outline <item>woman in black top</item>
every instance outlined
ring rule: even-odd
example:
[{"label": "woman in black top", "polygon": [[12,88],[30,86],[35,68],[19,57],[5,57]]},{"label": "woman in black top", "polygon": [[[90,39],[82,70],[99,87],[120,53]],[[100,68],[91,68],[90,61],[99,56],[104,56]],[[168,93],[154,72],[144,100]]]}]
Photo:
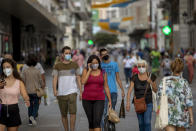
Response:
[{"label": "woman in black top", "polygon": [[[157,91],[156,83],[152,80],[152,76],[150,79],[149,77],[149,73],[147,73],[147,62],[144,60],[139,60],[137,63],[138,71],[139,69],[139,74],[134,75],[131,79],[130,87],[127,94],[127,101],[126,108],[128,112],[130,109],[130,95],[133,89],[134,89],[134,95],[136,96],[136,100],[137,99],[144,97],[145,91],[147,87],[147,90],[145,99],[147,106],[147,110],[143,113],[137,113],[137,115],[139,126],[140,131],[151,131],[151,117],[153,108],[152,99],[152,91],[150,86],[151,85],[153,90],[154,92],[158,92]],[[149,85],[147,84],[151,84]]]}]

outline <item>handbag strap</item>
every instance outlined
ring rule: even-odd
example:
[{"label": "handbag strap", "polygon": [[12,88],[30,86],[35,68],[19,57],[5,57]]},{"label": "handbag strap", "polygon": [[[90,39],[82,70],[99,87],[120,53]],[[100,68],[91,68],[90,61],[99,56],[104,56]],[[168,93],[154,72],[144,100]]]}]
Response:
[{"label": "handbag strap", "polygon": [[166,78],[164,76],[163,81],[163,85],[162,94],[163,96],[166,92]]},{"label": "handbag strap", "polygon": [[[147,82],[147,86],[145,90],[144,97],[146,97],[147,90],[150,84]],[[147,73],[147,76],[150,76],[147,78],[151,77],[151,73]]]}]

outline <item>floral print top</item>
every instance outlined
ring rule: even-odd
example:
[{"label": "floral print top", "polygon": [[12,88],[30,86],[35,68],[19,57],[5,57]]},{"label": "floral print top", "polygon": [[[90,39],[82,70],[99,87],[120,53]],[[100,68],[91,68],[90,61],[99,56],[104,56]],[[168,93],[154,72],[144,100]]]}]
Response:
[{"label": "floral print top", "polygon": [[[193,105],[193,99],[191,89],[189,86],[188,81],[181,77],[175,76],[168,76],[170,77],[166,77],[166,93],[168,97],[168,124],[171,125],[179,127],[189,128],[189,117],[188,107],[192,107]],[[163,86],[163,80],[162,80],[159,86],[157,94],[157,100],[158,104],[159,104]]]}]

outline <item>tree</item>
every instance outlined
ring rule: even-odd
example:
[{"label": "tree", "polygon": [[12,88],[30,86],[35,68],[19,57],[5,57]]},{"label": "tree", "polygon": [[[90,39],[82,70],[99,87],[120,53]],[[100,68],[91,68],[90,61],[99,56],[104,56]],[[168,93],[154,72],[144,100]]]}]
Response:
[{"label": "tree", "polygon": [[100,33],[98,33],[93,36],[94,45],[95,44],[100,47],[101,46],[106,46],[108,44],[114,44],[119,41],[117,35],[105,33],[98,32]]}]

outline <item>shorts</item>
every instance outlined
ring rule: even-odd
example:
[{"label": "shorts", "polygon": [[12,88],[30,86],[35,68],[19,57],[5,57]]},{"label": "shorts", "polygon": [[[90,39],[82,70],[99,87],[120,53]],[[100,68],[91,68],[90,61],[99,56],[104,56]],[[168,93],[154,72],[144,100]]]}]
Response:
[{"label": "shorts", "polygon": [[21,119],[20,117],[18,104],[14,104],[10,105],[6,106],[8,105],[2,105],[0,120],[0,124],[5,125],[7,127],[16,127],[20,125],[21,125]]},{"label": "shorts", "polygon": [[77,108],[76,102],[77,100],[77,93],[72,93],[74,94],[71,94],[63,96],[57,96],[59,106],[60,110],[62,116],[67,116],[68,112],[70,113],[68,114],[76,114]]}]

